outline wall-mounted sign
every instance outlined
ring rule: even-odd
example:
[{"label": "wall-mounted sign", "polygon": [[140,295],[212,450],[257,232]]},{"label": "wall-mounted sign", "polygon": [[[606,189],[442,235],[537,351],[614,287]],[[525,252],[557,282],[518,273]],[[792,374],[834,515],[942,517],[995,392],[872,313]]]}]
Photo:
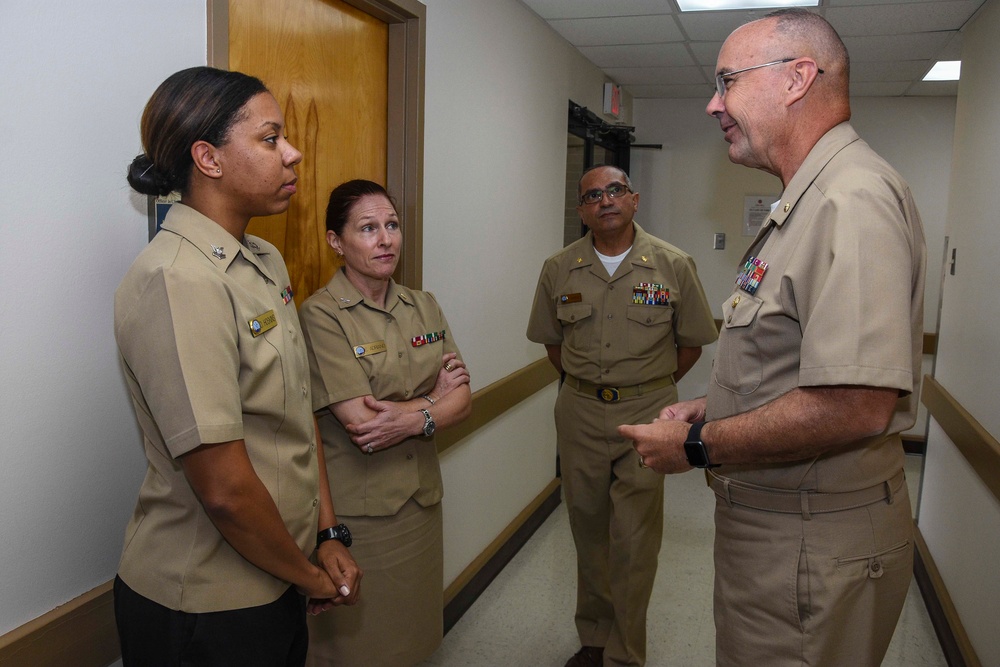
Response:
[{"label": "wall-mounted sign", "polygon": [[613,83],[604,83],[604,95],[603,110],[605,114],[610,114],[616,119],[620,117],[621,111],[621,86]]},{"label": "wall-mounted sign", "polygon": [[773,204],[779,200],[779,197],[767,195],[758,195],[754,196],[745,196],[742,236],[755,236],[760,229],[763,223],[767,219],[770,214]]}]

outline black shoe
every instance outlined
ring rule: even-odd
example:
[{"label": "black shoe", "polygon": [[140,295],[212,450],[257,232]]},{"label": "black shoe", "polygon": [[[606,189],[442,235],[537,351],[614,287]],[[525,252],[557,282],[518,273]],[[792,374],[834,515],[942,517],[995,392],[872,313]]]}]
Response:
[{"label": "black shoe", "polygon": [[602,667],[603,663],[603,659],[604,647],[583,646],[573,657],[571,657],[564,667]]}]

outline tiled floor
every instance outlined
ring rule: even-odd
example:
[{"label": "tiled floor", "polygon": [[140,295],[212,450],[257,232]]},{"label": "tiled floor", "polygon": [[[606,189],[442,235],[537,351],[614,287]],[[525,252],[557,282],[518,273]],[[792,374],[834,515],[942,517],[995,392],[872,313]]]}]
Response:
[{"label": "tiled floor", "polygon": [[[443,645],[422,667],[545,667],[559,667],[579,648],[573,622],[575,598],[575,555],[564,504],[559,507],[443,640]],[[658,574],[648,615],[648,666],[696,667],[714,665],[714,630],[711,605],[712,580],[713,498],[700,473],[668,477],[666,487],[666,520]],[[913,583],[892,643],[883,665],[887,667],[946,666],[945,661],[919,592]],[[915,499],[921,459],[907,456],[907,474]]]}]

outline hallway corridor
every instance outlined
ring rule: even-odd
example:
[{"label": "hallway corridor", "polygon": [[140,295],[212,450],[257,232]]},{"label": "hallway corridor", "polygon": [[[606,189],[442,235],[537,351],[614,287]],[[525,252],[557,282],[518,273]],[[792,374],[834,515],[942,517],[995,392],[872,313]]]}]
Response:
[{"label": "hallway corridor", "polygon": [[[565,506],[561,504],[448,634],[436,654],[421,665],[425,667],[560,667],[579,647],[572,619],[575,600],[575,556]],[[665,527],[659,569],[648,614],[648,667],[711,667],[714,663],[714,628],[712,616],[712,585],[713,497],[699,472],[667,477],[665,491]],[[946,663],[918,589],[913,583],[883,667],[944,667]],[[908,456],[906,468],[912,498],[916,498],[922,458]]]}]

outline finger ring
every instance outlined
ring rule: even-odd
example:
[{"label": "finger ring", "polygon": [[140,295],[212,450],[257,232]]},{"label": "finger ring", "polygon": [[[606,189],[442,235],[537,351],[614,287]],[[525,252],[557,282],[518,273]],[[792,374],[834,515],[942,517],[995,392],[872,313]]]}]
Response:
[{"label": "finger ring", "polygon": [[369,455],[373,454],[373,448],[371,443],[370,442],[367,446],[366,451]]},{"label": "finger ring", "polygon": [[445,365],[445,370],[450,372],[451,371],[453,370],[453,366],[449,363]]},{"label": "finger ring", "polygon": [[644,463],[644,459],[642,455],[639,455],[638,459],[638,463],[639,467],[644,469],[649,467]]}]

